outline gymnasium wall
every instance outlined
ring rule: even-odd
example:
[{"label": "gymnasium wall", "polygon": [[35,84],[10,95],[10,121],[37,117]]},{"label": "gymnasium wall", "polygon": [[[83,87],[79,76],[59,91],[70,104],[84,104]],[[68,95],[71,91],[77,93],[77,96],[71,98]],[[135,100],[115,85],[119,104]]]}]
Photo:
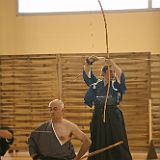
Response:
[{"label": "gymnasium wall", "polygon": [[[105,39],[105,32],[103,19],[101,13],[75,14],[59,14],[18,16],[16,12],[16,0],[0,0],[0,59],[1,107],[1,115],[0,119],[3,124],[8,124],[16,129],[16,140],[13,146],[18,149],[26,149],[29,132],[41,122],[48,118],[48,112],[45,107],[49,100],[58,96],[63,98],[68,108],[65,116],[79,125],[85,132],[89,134],[88,125],[92,110],[84,108],[82,101],[82,97],[85,91],[86,87],[81,85],[82,81],[79,77],[74,80],[80,72],[83,62],[82,58],[84,54],[88,55],[92,53],[102,55],[106,52]],[[157,59],[159,59],[160,47],[159,43],[160,41],[160,11],[152,11],[144,12],[128,12],[106,13],[108,27],[109,49],[110,53],[116,53],[112,58],[123,57],[119,62],[127,75],[127,79],[128,93],[122,105],[126,119],[127,130],[129,138],[129,142],[132,148],[141,147],[147,148],[149,140],[149,127],[151,127],[153,139],[155,140],[156,146],[160,146],[159,141],[160,132],[159,119],[160,103],[159,99],[160,95],[159,83],[160,79],[159,74],[159,69],[160,65]],[[152,98],[152,109],[151,124],[149,123],[148,110],[148,99]],[[84,120],[80,122],[76,114],[78,109],[80,114]],[[75,86],[80,88],[80,96],[75,94],[76,90]],[[157,61],[144,61],[149,56]],[[141,102],[136,99],[138,95],[143,97]],[[145,122],[138,121],[142,116]],[[138,120],[129,116],[140,117]],[[140,129],[135,128],[137,123]],[[72,83],[73,89],[69,89]],[[124,59],[128,57],[129,61]],[[78,144],[75,139],[75,144],[80,145]],[[74,67],[75,64],[79,67]],[[134,104],[135,101],[139,104]],[[75,109],[73,106],[76,104]],[[21,131],[23,128],[23,134]]]},{"label": "gymnasium wall", "polygon": [[[95,53],[106,52],[105,43],[105,34],[103,18],[101,13],[75,14],[66,14],[68,15],[60,14],[40,15],[18,16],[16,12],[16,0],[0,0],[0,54],[26,54],[41,53],[45,54],[52,53],[88,53],[93,52]],[[160,38],[160,20],[160,11],[152,11],[144,12],[128,12],[106,13],[106,15],[108,26],[109,48],[109,52],[131,52],[135,51],[140,52],[148,51],[152,53],[160,53],[160,44],[159,46]]]},{"label": "gymnasium wall", "polygon": [[[49,119],[48,104],[53,98],[61,98],[65,104],[65,118],[77,124],[86,134],[90,135],[89,129],[89,125],[92,113],[92,109],[84,106],[83,97],[88,87],[84,83],[82,77],[82,72],[84,61],[84,57],[89,54],[80,54],[43,54],[35,55],[31,54],[25,55],[0,55],[0,119],[1,125],[10,126],[14,131],[15,141],[12,148],[16,150],[27,150],[27,140],[31,131],[45,121]],[[152,56],[149,52],[128,52],[124,53],[112,53],[111,56],[114,60],[123,70],[126,76],[126,83],[127,91],[120,106],[123,112],[125,118],[126,128],[130,146],[132,150],[147,149],[151,137],[154,141],[156,147],[160,147],[159,137],[160,135],[160,117],[159,113],[160,109],[160,89],[159,85],[160,79],[160,72],[158,67],[160,66],[160,56],[156,55]],[[103,62],[97,62],[94,66],[95,73],[100,79],[99,72]],[[80,142],[73,138],[73,142],[75,146],[79,146]],[[106,56],[106,54],[100,53],[99,54],[91,53],[89,55],[93,54],[102,56]]]}]

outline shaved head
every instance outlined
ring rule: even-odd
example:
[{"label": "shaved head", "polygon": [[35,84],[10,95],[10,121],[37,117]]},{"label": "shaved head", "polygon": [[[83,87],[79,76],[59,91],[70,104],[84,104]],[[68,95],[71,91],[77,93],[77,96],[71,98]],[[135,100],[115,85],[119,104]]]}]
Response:
[{"label": "shaved head", "polygon": [[53,100],[50,102],[48,107],[57,106],[63,108],[64,108],[64,104],[61,100],[57,99]]}]

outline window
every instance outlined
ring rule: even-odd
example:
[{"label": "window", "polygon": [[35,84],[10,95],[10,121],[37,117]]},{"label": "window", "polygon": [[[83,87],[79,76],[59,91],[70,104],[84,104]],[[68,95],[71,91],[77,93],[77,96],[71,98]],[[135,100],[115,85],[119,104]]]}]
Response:
[{"label": "window", "polygon": [[148,0],[108,0],[108,3],[106,0],[106,6],[104,3],[104,9],[107,10],[124,10],[128,9],[126,10],[131,9],[144,9],[148,8]]},{"label": "window", "polygon": [[[98,0],[17,0],[18,4],[18,13],[50,13],[73,12],[85,12],[96,11],[100,11],[100,7],[98,3]],[[101,0],[102,5],[104,10],[125,10],[144,9],[151,9],[149,5],[151,1],[152,3],[152,8],[160,8],[160,0]]]},{"label": "window", "polygon": [[160,0],[152,0],[152,8],[160,8]]}]

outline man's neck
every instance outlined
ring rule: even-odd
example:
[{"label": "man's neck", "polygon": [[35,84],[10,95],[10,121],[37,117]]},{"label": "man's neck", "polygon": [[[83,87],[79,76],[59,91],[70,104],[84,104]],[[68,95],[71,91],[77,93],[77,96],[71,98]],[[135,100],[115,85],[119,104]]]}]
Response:
[{"label": "man's neck", "polygon": [[60,123],[64,120],[63,119],[62,117],[54,117],[53,119],[52,117],[52,122],[55,123]]}]

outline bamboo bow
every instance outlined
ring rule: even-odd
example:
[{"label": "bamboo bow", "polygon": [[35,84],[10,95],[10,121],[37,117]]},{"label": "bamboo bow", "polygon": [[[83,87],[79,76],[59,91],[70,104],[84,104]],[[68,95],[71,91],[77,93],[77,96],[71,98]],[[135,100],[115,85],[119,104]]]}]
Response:
[{"label": "bamboo bow", "polygon": [[123,141],[120,141],[112,145],[106,147],[92,152],[80,158],[83,159],[84,159],[88,157],[94,156],[105,151],[115,147],[123,143]]},{"label": "bamboo bow", "polygon": [[[105,38],[106,45],[107,57],[109,60],[109,49],[108,38],[108,34],[107,23],[103,8],[100,0],[98,0],[101,10],[103,17],[105,27],[106,39]],[[108,86],[106,95],[104,107],[103,116],[103,122],[105,122],[106,113],[105,110],[106,112],[107,102],[108,98],[110,89],[110,78],[111,80],[110,75],[110,66],[108,63]]]}]

